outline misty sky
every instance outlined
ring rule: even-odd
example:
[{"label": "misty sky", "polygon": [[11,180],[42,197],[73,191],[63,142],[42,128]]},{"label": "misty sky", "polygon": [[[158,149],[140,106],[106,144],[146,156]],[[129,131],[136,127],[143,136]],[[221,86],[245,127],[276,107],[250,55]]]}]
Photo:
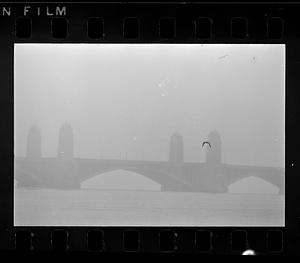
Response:
[{"label": "misty sky", "polygon": [[22,156],[26,155],[26,139],[28,130],[34,123],[42,129],[42,150],[44,156],[57,156],[58,129],[67,120],[74,129],[74,149],[76,157],[117,159],[124,158],[126,151],[128,159],[145,160],[167,160],[169,140],[172,132],[180,132],[184,138],[184,153],[185,161],[192,162],[205,161],[205,151],[201,144],[211,130],[217,129],[222,137],[222,158],[225,163],[284,167],[285,53],[284,45],[262,45],[134,44],[15,44],[15,67],[14,88],[15,104],[15,156]]}]

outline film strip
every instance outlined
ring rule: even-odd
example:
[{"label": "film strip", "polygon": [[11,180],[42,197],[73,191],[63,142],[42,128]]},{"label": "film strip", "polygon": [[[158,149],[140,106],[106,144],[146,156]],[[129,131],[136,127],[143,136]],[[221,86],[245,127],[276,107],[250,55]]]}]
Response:
[{"label": "film strip", "polygon": [[[77,2],[69,3],[7,3],[0,4],[0,67],[2,87],[1,92],[1,135],[2,145],[1,156],[2,162],[1,193],[2,205],[1,209],[0,248],[5,250],[32,251],[95,251],[104,253],[119,252],[155,253],[159,252],[199,254],[231,254],[280,255],[297,254],[300,243],[300,223],[299,198],[298,157],[296,149],[299,144],[297,140],[299,115],[299,93],[298,88],[300,80],[298,76],[299,66],[299,29],[297,24],[300,13],[300,6],[295,3],[247,3],[243,4],[235,3],[84,3]],[[285,171],[285,186],[280,190],[284,197],[284,226],[275,225],[255,226],[227,226],[196,225],[184,226],[176,225],[148,226],[130,225],[125,227],[112,224],[86,226],[40,225],[15,225],[17,204],[14,192],[14,160],[15,156],[14,149],[14,133],[16,126],[15,118],[16,108],[14,85],[18,82],[14,72],[16,64],[15,44],[32,44],[40,44],[161,44],[201,44],[205,45],[214,44],[285,44],[285,50]]]}]

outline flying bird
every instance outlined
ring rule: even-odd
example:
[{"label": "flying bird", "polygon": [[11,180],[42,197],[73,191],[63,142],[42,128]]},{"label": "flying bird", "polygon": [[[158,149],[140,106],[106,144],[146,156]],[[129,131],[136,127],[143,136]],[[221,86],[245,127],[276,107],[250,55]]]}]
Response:
[{"label": "flying bird", "polygon": [[227,57],[228,56],[230,55],[227,54],[219,57],[217,58],[219,59],[223,59]]},{"label": "flying bird", "polygon": [[202,147],[206,144],[208,144],[211,149],[211,145],[210,142],[205,141],[205,142],[202,143]]}]

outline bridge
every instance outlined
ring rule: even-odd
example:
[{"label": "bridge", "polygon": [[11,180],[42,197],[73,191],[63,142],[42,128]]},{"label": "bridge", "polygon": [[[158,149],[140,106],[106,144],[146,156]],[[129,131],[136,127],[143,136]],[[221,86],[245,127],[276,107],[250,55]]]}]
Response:
[{"label": "bridge", "polygon": [[212,147],[207,149],[206,156],[206,162],[198,163],[184,162],[183,155],[183,139],[181,135],[177,133],[171,135],[168,161],[149,161],[127,160],[101,159],[93,159],[75,158],[73,155],[73,137],[71,128],[65,125],[61,128],[59,136],[58,154],[57,157],[46,158],[41,156],[41,137],[38,130],[35,128],[30,131],[28,136],[27,153],[27,157],[15,157],[15,178],[18,182],[18,186],[31,187],[70,189],[79,188],[81,183],[91,178],[104,173],[117,170],[124,170],[134,172],[150,179],[160,184],[162,191],[177,191],[182,192],[186,191],[197,192],[222,193],[227,192],[230,185],[245,178],[253,176],[259,178],[276,186],[279,190],[279,194],[284,194],[284,169],[276,167],[266,167],[224,164],[221,160],[221,139],[219,134],[215,131],[209,134],[208,139]]}]

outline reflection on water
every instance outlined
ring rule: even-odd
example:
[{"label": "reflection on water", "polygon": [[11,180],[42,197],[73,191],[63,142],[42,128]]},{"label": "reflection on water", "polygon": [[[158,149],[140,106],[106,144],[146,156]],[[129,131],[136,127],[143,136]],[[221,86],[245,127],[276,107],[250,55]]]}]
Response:
[{"label": "reflection on water", "polygon": [[245,226],[284,226],[284,196],[268,194],[211,194],[184,192],[180,193],[176,192],[143,191],[129,190],[106,190],[92,189],[70,190],[34,189],[15,188],[14,203],[14,225],[19,226],[63,225],[76,226],[92,225],[96,226],[119,225],[161,225],[214,226],[218,225]]}]

